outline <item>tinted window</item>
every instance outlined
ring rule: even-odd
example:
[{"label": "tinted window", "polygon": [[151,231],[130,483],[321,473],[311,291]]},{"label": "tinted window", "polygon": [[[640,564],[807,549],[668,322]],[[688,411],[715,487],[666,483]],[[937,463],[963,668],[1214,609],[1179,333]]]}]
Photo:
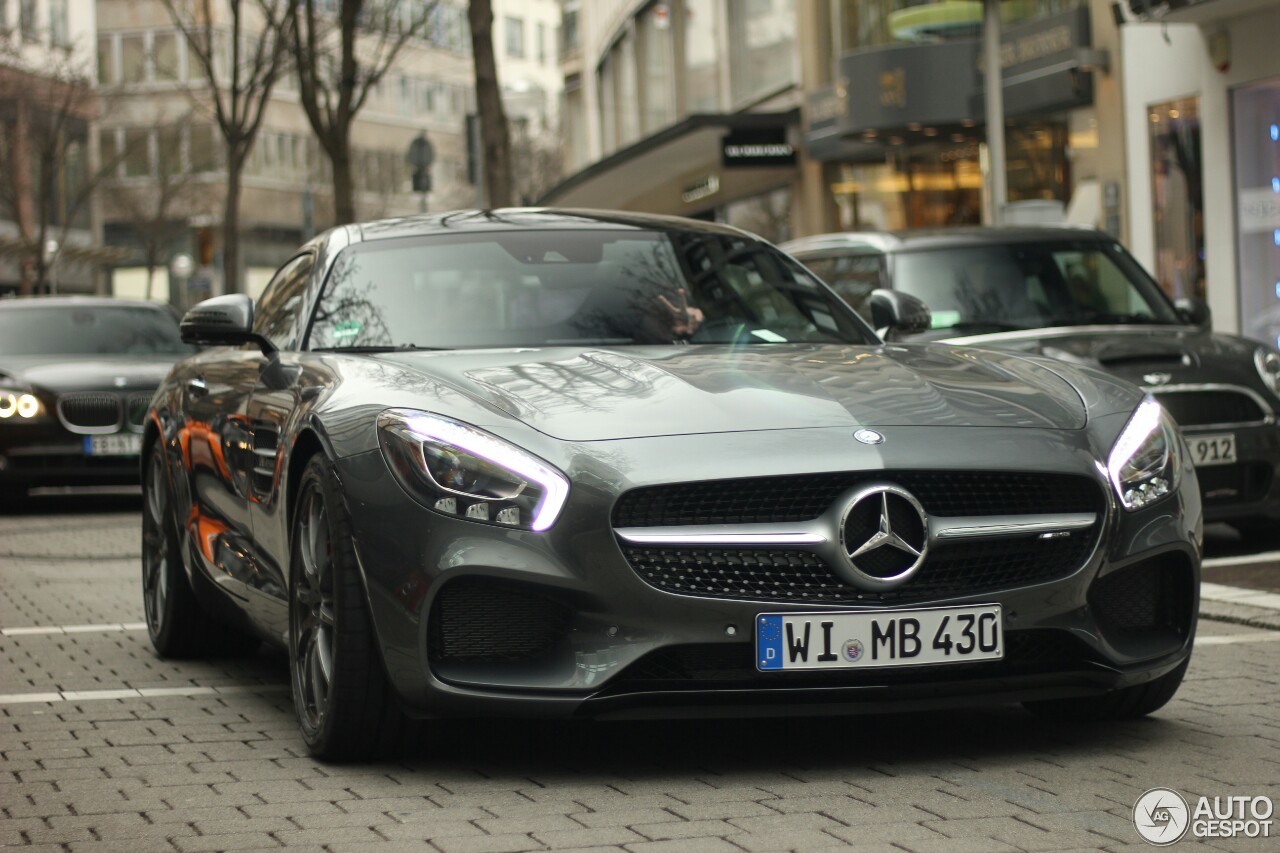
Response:
[{"label": "tinted window", "polygon": [[0,307],[0,354],[39,355],[67,354],[71,355],[158,354],[187,355],[195,350],[181,342],[176,317],[167,310],[142,306],[94,306],[64,304],[6,310]]},{"label": "tinted window", "polygon": [[447,348],[520,346],[657,344],[686,339],[696,343],[765,344],[790,341],[873,342],[873,335],[848,308],[795,262],[765,244],[742,237],[684,232],[554,231],[548,230],[371,242],[347,248],[334,263],[313,322],[310,344],[313,348],[404,346]]},{"label": "tinted window", "polygon": [[1177,323],[1181,322],[1156,285],[1118,245],[1093,243],[1059,244],[1021,244],[957,248],[905,253],[895,256],[894,287],[922,299],[931,309],[934,327],[978,332],[1055,326],[1119,323]]},{"label": "tinted window", "polygon": [[295,258],[284,265],[268,285],[256,308],[254,325],[255,331],[267,337],[278,348],[291,348],[296,340],[296,334],[302,324],[302,313],[307,283],[313,264],[313,257],[309,254]]},{"label": "tinted window", "polygon": [[883,257],[879,255],[861,254],[846,254],[824,257],[804,258],[804,264],[824,281],[866,320],[871,321],[868,299],[872,290],[883,286]]}]

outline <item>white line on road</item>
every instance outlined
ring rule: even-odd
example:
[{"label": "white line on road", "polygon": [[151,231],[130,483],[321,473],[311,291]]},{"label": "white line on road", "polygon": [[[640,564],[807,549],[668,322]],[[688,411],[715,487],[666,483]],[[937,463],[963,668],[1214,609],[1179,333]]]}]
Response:
[{"label": "white line on road", "polygon": [[1201,582],[1201,598],[1206,600],[1225,603],[1238,604],[1265,609],[1280,611],[1280,594],[1213,583]]},{"label": "white line on road", "polygon": [[5,694],[0,694],[0,705],[36,703],[75,702],[100,700],[167,697],[178,696],[219,696],[287,692],[290,686],[281,684],[245,684],[214,687],[179,687],[77,691]]},{"label": "white line on road", "polygon": [[8,637],[15,636],[48,635],[99,632],[145,631],[147,626],[143,621],[135,623],[116,623],[52,626],[43,626],[21,627],[0,629],[0,635]]},{"label": "white line on road", "polygon": [[1280,641],[1280,632],[1272,631],[1273,632],[1241,634],[1201,637],[1196,637],[1195,646],[1205,646],[1261,642],[1273,642]]},{"label": "white line on road", "polygon": [[1210,558],[1202,560],[1202,566],[1206,568],[1276,562],[1280,562],[1280,550],[1232,557],[1224,557]]}]

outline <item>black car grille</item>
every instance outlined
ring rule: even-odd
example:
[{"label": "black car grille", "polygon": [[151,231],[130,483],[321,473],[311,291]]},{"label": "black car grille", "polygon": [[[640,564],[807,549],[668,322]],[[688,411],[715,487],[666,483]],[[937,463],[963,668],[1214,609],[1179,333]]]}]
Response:
[{"label": "black car grille", "polygon": [[498,663],[536,660],[551,651],[567,633],[571,616],[568,607],[518,583],[487,577],[465,577],[447,582],[433,602],[429,625],[428,657],[434,663]]},{"label": "black car grille", "polygon": [[745,688],[762,689],[925,683],[974,677],[996,677],[1037,672],[1065,671],[1084,668],[1095,657],[1087,646],[1067,632],[1055,630],[1008,631],[1004,637],[1004,656],[1002,660],[929,666],[811,672],[759,672],[754,665],[754,646],[750,643],[693,644],[666,647],[644,656],[613,679],[598,696],[616,695],[634,692]]},{"label": "black car grille", "polygon": [[1096,533],[1084,532],[1073,536],[1047,540],[1031,537],[974,541],[936,546],[917,574],[901,587],[885,592],[865,592],[846,584],[821,557],[806,551],[794,550],[677,548],[623,545],[624,554],[635,571],[651,585],[669,592],[704,597],[786,602],[849,604],[893,604],[972,595],[1056,580],[1074,573],[1091,554]]},{"label": "black car grille", "polygon": [[1228,390],[1207,390],[1201,391],[1157,392],[1157,399],[1182,427],[1220,424],[1235,424],[1264,422],[1267,412],[1248,394]]},{"label": "black car grille", "polygon": [[1202,495],[1206,503],[1212,505],[1241,502],[1253,502],[1261,500],[1269,493],[1274,469],[1266,462],[1254,462],[1200,467],[1195,470]]},{"label": "black car grille", "polygon": [[829,508],[840,495],[863,482],[886,481],[898,484],[913,493],[930,515],[952,516],[1089,512],[1100,512],[1101,498],[1097,485],[1088,478],[1072,475],[990,472],[879,471],[781,476],[678,484],[637,488],[623,495],[614,509],[614,527],[633,527],[784,522],[813,519]]},{"label": "black car grille", "polygon": [[152,394],[132,394],[125,400],[125,419],[127,424],[136,429],[142,428],[145,424],[147,412],[149,408]]},{"label": "black car grille", "polygon": [[118,426],[121,421],[121,400],[118,395],[106,393],[77,393],[61,395],[58,400],[58,412],[64,424],[72,429],[105,429]]}]

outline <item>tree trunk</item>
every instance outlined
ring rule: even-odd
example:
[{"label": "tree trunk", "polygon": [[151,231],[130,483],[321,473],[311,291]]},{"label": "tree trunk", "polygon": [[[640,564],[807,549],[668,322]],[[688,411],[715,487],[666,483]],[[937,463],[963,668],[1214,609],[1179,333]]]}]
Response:
[{"label": "tree trunk", "polygon": [[331,157],[333,180],[335,219],[335,226],[357,222],[353,189],[349,140],[337,140],[338,154]]},{"label": "tree trunk", "polygon": [[513,202],[513,185],[511,171],[511,151],[509,131],[501,96],[496,66],[492,35],[493,16],[490,0],[470,0],[468,12],[473,49],[477,108],[483,145],[485,179],[489,207],[494,208],[511,206]]},{"label": "tree trunk", "polygon": [[239,237],[239,227],[238,218],[243,158],[236,156],[234,152],[228,152],[227,185],[223,221],[223,255],[224,293],[237,293],[242,292],[240,276]]},{"label": "tree trunk", "polygon": [[[29,104],[20,97],[17,101],[10,164],[16,202],[17,223],[22,239],[35,242],[37,229],[33,185],[31,174],[32,166],[30,147],[30,119]],[[37,246],[36,257],[24,259],[21,266],[20,295],[30,295],[42,278],[43,272],[31,273],[42,265],[42,246]]]}]

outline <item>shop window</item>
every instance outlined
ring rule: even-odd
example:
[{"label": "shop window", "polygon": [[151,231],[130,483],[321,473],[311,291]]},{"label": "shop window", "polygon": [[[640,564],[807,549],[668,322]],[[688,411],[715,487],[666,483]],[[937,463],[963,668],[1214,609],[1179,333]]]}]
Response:
[{"label": "shop window", "polygon": [[795,82],[795,16],[794,0],[744,0],[727,4],[730,53],[730,83],[732,102],[736,105],[761,97]]},{"label": "shop window", "polygon": [[1280,347],[1280,201],[1280,76],[1260,82],[1231,92],[1237,211],[1238,292],[1242,334]]},{"label": "shop window", "polygon": [[1152,157],[1152,193],[1155,225],[1156,277],[1164,291],[1173,298],[1204,298],[1204,246],[1201,154],[1198,98],[1185,98],[1149,107],[1150,150]]}]

